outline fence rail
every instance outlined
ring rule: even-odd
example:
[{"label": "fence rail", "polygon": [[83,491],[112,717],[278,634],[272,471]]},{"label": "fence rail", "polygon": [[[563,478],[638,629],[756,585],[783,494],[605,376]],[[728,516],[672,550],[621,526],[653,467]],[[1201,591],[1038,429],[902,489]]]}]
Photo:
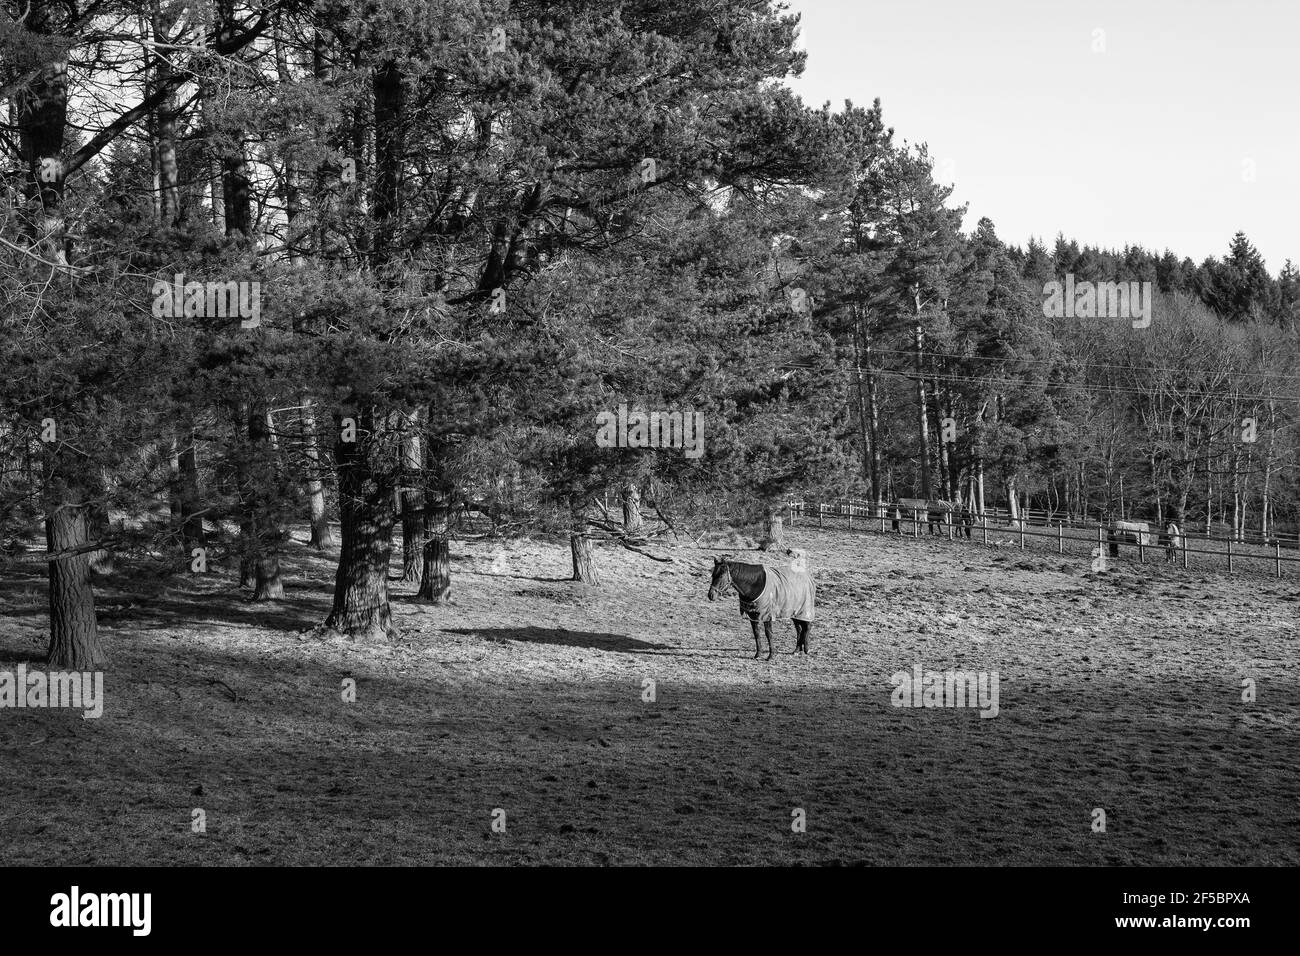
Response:
[{"label": "fence rail", "polygon": [[[847,530],[853,531],[855,519],[862,531],[894,532],[920,538],[923,525],[931,535],[935,525],[943,527],[948,541],[963,537],[988,545],[990,535],[1014,535],[1020,548],[1025,548],[1027,538],[1054,540],[1059,554],[1067,554],[1067,546],[1083,542],[1097,549],[1091,554],[1117,558],[1121,546],[1136,551],[1138,563],[1146,564],[1148,551],[1165,552],[1165,557],[1189,568],[1189,557],[1224,559],[1230,573],[1243,561],[1272,563],[1274,576],[1281,578],[1284,564],[1300,563],[1300,555],[1283,555],[1283,549],[1296,550],[1300,545],[1300,537],[1290,536],[1295,543],[1280,536],[1243,541],[1183,530],[1181,545],[1171,550],[1163,545],[1110,539],[1108,524],[1059,513],[1024,511],[1014,520],[1006,509],[988,509],[982,514],[971,512],[972,524],[968,527],[957,524],[954,513],[935,510],[925,518],[900,502],[877,503],[849,498],[828,501],[798,501],[791,499],[787,502],[791,525],[797,525],[799,519],[814,517],[824,529],[827,519],[844,521]],[[1153,528],[1150,535],[1158,536],[1161,530]]]}]

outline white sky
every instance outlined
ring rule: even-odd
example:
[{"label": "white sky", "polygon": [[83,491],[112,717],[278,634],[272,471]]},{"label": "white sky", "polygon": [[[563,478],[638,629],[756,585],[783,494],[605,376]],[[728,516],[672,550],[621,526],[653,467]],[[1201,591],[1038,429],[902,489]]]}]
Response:
[{"label": "white sky", "polygon": [[[878,96],[897,142],[929,143],[939,181],[957,183],[953,203],[969,203],[967,230],[987,214],[1005,242],[1022,245],[1034,234],[1051,246],[1058,230],[1082,243],[1117,249],[1131,243],[1200,260],[1225,254],[1234,231],[1244,230],[1275,275],[1288,257],[1300,265],[1300,0],[787,0],[802,17],[802,46],[809,54],[806,75],[790,84],[813,107],[829,100],[837,110],[846,98],[866,107]],[[1104,52],[1093,52],[1097,29],[1104,31]]]}]

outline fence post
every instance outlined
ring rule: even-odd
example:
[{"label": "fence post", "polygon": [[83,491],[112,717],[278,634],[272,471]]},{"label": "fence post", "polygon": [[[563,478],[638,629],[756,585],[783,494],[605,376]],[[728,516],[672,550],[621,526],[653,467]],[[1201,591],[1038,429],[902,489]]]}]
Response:
[{"label": "fence post", "polygon": [[988,519],[987,514],[981,514],[982,537],[984,546],[988,544]]},{"label": "fence post", "polygon": [[1187,534],[1185,531],[1182,536],[1182,560],[1183,568],[1187,570],[1188,564],[1188,545],[1189,539]]},{"label": "fence post", "polygon": [[1233,558],[1232,539],[1230,536],[1227,540],[1228,571],[1230,574],[1233,570]]},{"label": "fence post", "polygon": [[953,539],[953,523],[950,521],[946,522],[947,530],[947,539],[950,543]]},{"label": "fence post", "polygon": [[818,522],[819,530],[824,527],[824,503],[820,501],[818,503]]},{"label": "fence post", "polygon": [[1139,564],[1145,564],[1144,555],[1144,546],[1143,542],[1144,536],[1143,532],[1136,532],[1137,540],[1137,548],[1139,556]]},{"label": "fence post", "polygon": [[788,502],[789,518],[791,527],[795,527],[795,511],[793,499],[789,497]]},{"label": "fence post", "polygon": [[1058,528],[1058,554],[1063,554],[1063,525],[1059,520],[1057,524]]},{"label": "fence post", "polygon": [[1025,520],[1021,520],[1018,527],[1019,535],[1019,546],[1023,551],[1025,544],[1024,546],[1025,534],[1024,530],[1025,524]]},{"label": "fence post", "polygon": [[847,508],[848,508],[847,525],[847,530],[851,532],[852,528],[853,504],[852,498],[849,498]]},{"label": "fence post", "polygon": [[1281,569],[1280,540],[1274,540],[1275,554],[1275,575],[1277,578],[1281,578]]},{"label": "fence post", "polygon": [[1098,549],[1098,557],[1104,560],[1103,551],[1105,547],[1103,527],[1099,524],[1097,531]]}]

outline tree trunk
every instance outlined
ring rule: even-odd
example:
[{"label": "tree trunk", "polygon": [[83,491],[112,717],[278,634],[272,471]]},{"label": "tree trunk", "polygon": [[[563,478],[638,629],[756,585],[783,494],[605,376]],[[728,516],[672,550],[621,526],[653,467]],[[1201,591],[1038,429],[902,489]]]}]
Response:
[{"label": "tree trunk", "polygon": [[884,502],[884,493],[879,435],[879,412],[876,383],[871,367],[871,345],[869,319],[856,304],[853,309],[856,318],[855,329],[856,375],[863,444],[864,472],[869,484],[871,497],[878,507]]},{"label": "tree trunk", "polygon": [[[111,536],[111,523],[106,505],[99,501],[95,501],[87,507],[89,527],[88,533],[93,540],[102,540]],[[98,575],[112,575],[116,569],[115,557],[111,548],[100,548],[89,553],[88,558],[91,571]],[[101,486],[101,496],[106,490]]]},{"label": "tree trunk", "polygon": [[[37,253],[52,261],[65,264],[69,261],[69,248],[63,204],[65,177],[62,160],[67,122],[67,57],[50,54],[37,77],[14,97],[19,125],[18,150],[25,169],[24,191],[27,201],[24,228]],[[24,25],[36,38],[54,38],[53,48],[58,46],[59,24],[66,15],[62,5],[42,0],[25,5]]]},{"label": "tree trunk", "polygon": [[255,587],[256,528],[252,514],[255,506],[251,494],[252,479],[249,472],[250,463],[247,448],[248,425],[250,412],[247,403],[235,403],[233,411],[235,497],[239,508],[239,588]]},{"label": "tree trunk", "polygon": [[239,522],[240,542],[239,588],[255,588],[256,580],[254,545],[255,533],[252,520],[244,519]]},{"label": "tree trunk", "polygon": [[938,440],[937,444],[941,494],[944,500],[952,501],[955,496],[954,462],[949,453],[949,443],[944,440],[943,420],[951,416],[950,401],[943,394],[938,381],[932,383],[935,398]]},{"label": "tree trunk", "polygon": [[169,466],[169,486],[168,501],[171,524],[173,531],[179,532],[183,522],[183,507],[181,503],[179,444],[174,433],[169,436],[167,443],[167,450]]},{"label": "tree trunk", "polygon": [[571,523],[570,542],[573,571],[572,580],[589,584],[593,586],[599,586],[599,580],[594,566],[590,539],[587,535],[587,520],[584,507],[571,502],[570,507]]},{"label": "tree trunk", "polygon": [[388,429],[372,409],[357,415],[357,441],[342,442],[341,416],[336,416],[336,427],[340,437],[335,446],[342,538],[332,611],[323,625],[359,642],[387,641],[398,633],[392,622],[388,591],[388,572],[392,548],[392,533],[396,519],[393,503],[396,474],[392,442],[376,428]]},{"label": "tree trunk", "polygon": [[253,601],[272,600],[279,600],[285,597],[283,582],[280,575],[280,566],[277,554],[271,553],[263,553],[258,555],[255,564],[255,576],[256,580]]},{"label": "tree trunk", "polygon": [[1269,412],[1268,427],[1268,438],[1264,451],[1264,464],[1261,509],[1261,532],[1266,542],[1275,536],[1275,511],[1272,498],[1272,475],[1274,468],[1274,448],[1276,432],[1276,402],[1271,399],[1268,403]]},{"label": "tree trunk", "polygon": [[585,533],[577,532],[571,532],[570,539],[573,573],[572,580],[581,582],[594,586],[599,586],[599,580],[593,563],[590,540]]},{"label": "tree trunk", "polygon": [[379,65],[374,73],[372,83],[376,160],[374,196],[375,226],[373,264],[377,268],[388,262],[396,237],[396,222],[400,209],[403,164],[405,160],[405,85],[397,61],[389,60]]},{"label": "tree trunk", "polygon": [[245,506],[250,517],[251,542],[252,549],[247,561],[254,583],[253,601],[282,599],[284,595],[283,583],[280,578],[279,553],[284,536],[283,529],[277,526],[268,512],[273,503],[266,500],[262,487],[272,481],[274,473],[278,470],[274,448],[273,429],[269,410],[261,402],[251,402],[249,406],[248,427],[249,447],[253,457],[252,486],[248,493]]},{"label": "tree trunk", "polygon": [[1206,505],[1205,532],[1208,537],[1212,532],[1212,528],[1214,509],[1214,494],[1213,473],[1211,469],[1211,456],[1210,445],[1207,441],[1205,460],[1206,488]]},{"label": "tree trunk", "polygon": [[403,437],[402,450],[402,475],[400,497],[403,546],[403,571],[402,580],[406,583],[419,583],[421,579],[422,544],[421,538],[422,526],[421,514],[423,510],[419,485],[422,459],[419,430],[421,417],[417,411],[406,415],[406,432]]},{"label": "tree trunk", "polygon": [[[285,205],[285,242],[290,263],[296,265],[301,259],[301,220],[303,209],[300,185],[300,173],[293,158],[286,156],[281,184],[281,195]],[[288,60],[288,38],[285,30],[283,13],[277,9],[274,22],[273,41],[278,80],[285,89],[294,83]]]},{"label": "tree trunk", "polygon": [[202,547],[204,540],[204,532],[201,515],[197,514],[199,507],[198,472],[194,445],[195,439],[192,433],[187,431],[179,440],[174,433],[169,440],[169,450],[172,480],[169,501],[173,530],[179,532],[182,544],[182,549],[187,561],[193,547]]},{"label": "tree trunk", "polygon": [[308,460],[309,475],[306,483],[310,501],[311,547],[323,550],[334,546],[326,508],[319,450],[319,441],[313,404],[310,399],[303,399],[302,423],[305,453]]},{"label": "tree trunk", "polygon": [[449,603],[451,592],[449,543],[448,529],[449,509],[446,502],[434,502],[426,495],[423,523],[424,541],[422,552],[423,564],[420,588],[416,598],[435,604]]},{"label": "tree trunk", "polygon": [[1271,486],[1272,458],[1266,459],[1263,477],[1260,527],[1262,536],[1265,542],[1272,538],[1271,528],[1272,521]]},{"label": "tree trunk", "polygon": [[929,431],[927,389],[924,374],[924,331],[921,321],[921,306],[919,292],[915,295],[916,305],[916,324],[914,328],[914,342],[916,371],[917,415],[920,447],[919,452],[920,462],[921,498],[932,499],[931,469],[930,465],[931,447]]},{"label": "tree trunk", "polygon": [[[105,656],[99,641],[93,593],[90,580],[90,557],[86,552],[49,561],[50,639],[46,662],[51,669],[84,671],[95,670],[105,662]],[[84,504],[67,497],[51,507],[46,520],[47,549],[51,555],[84,547],[87,543],[87,510]]]},{"label": "tree trunk", "polygon": [[1231,480],[1232,502],[1231,525],[1229,535],[1234,540],[1241,540],[1242,516],[1242,498],[1240,460],[1240,455],[1235,445],[1231,457]]},{"label": "tree trunk", "polygon": [[784,546],[783,517],[779,508],[770,508],[767,515],[768,528],[766,536],[761,546],[761,550],[768,551],[779,550]]},{"label": "tree trunk", "polygon": [[634,481],[629,481],[622,487],[622,503],[623,525],[625,534],[635,537],[641,535],[643,531],[643,521],[641,513],[641,494],[639,485]]},{"label": "tree trunk", "polygon": [[[155,134],[159,194],[158,201],[159,221],[163,227],[176,226],[181,220],[180,182],[176,145],[177,134],[176,111],[176,95],[173,89],[158,108],[153,126]],[[162,43],[171,42],[170,29],[176,22],[166,23],[156,0],[150,13],[153,41]],[[153,57],[153,79],[156,90],[169,86],[174,69],[168,55]]]},{"label": "tree trunk", "polygon": [[205,534],[201,509],[201,499],[196,448],[197,439],[192,430],[185,435],[185,445],[181,448],[179,458],[180,482],[181,486],[180,497],[182,522],[181,526],[185,552],[188,557],[193,548],[203,546],[205,542]]},{"label": "tree trunk", "polygon": [[220,159],[212,155],[207,162],[208,193],[209,194],[213,225],[216,230],[224,234],[226,230],[224,191],[222,185],[222,175]]}]

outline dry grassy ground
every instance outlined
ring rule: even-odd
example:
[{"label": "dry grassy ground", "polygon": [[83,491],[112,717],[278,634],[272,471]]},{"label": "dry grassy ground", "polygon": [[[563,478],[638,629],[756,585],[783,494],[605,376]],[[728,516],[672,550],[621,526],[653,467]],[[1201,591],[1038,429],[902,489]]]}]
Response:
[{"label": "dry grassy ground", "polygon": [[[705,596],[712,551],[680,548],[666,565],[614,548],[597,551],[604,587],[595,591],[568,581],[568,548],[548,541],[454,545],[454,605],[434,608],[413,602],[411,588],[393,584],[402,641],[380,649],[302,638],[327,612],[333,562],[296,544],[284,603],[253,606],[222,576],[160,580],[119,575],[98,589],[110,666],[101,720],[58,711],[0,710],[0,859],[7,863],[392,864],[399,863],[1300,864],[1300,690],[1296,689],[1300,602],[1296,581],[1128,565],[1094,576],[1085,557],[797,528],[788,544],[806,549],[820,590],[810,657],[795,657],[793,628],[781,624],[774,661],[752,661],[752,638],[732,599],[710,605]],[[891,673],[922,666],[999,672],[1001,714],[891,707]],[[39,665],[47,623],[43,581],[8,573],[0,586],[0,669]],[[791,832],[791,809],[806,810],[807,833]],[[192,809],[206,811],[207,833],[191,832]],[[1242,703],[1242,678],[1256,681],[1258,701]],[[490,832],[493,809],[506,810],[506,833]],[[357,703],[340,699],[346,677],[357,680]],[[1106,833],[1091,830],[1094,807],[1107,812]],[[642,701],[644,679],[656,681],[656,701]]]}]

